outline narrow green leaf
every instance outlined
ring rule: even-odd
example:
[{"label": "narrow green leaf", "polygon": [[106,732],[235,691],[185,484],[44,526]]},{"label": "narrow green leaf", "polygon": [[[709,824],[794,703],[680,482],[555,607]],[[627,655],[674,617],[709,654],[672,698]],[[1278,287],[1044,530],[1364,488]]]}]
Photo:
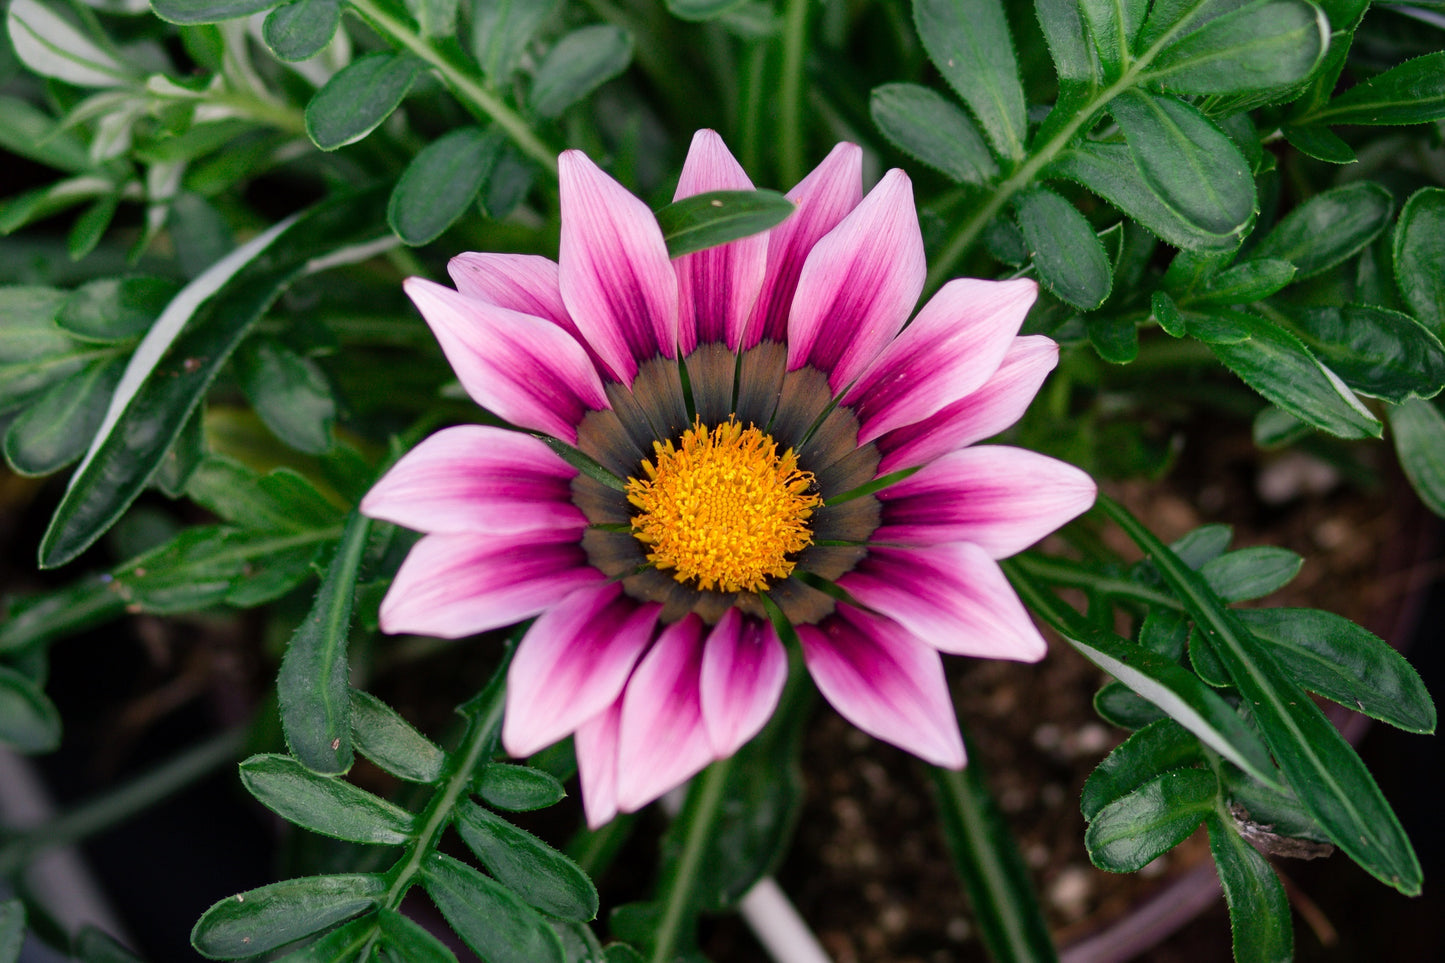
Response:
[{"label": "narrow green leaf", "polygon": [[1198,677],[1214,688],[1228,688],[1231,684],[1231,680],[1209,637],[1196,629],[1191,631],[1188,652],[1191,666]]},{"label": "narrow green leaf", "polygon": [[314,144],[325,151],[334,150],[363,138],[383,122],[401,103],[411,88],[422,66],[421,61],[409,55],[386,52],[376,52],[358,58],[335,74],[315,94],[305,108],[306,130]]},{"label": "narrow green leaf", "polygon": [[704,22],[721,17],[742,4],[746,0],[666,0],[665,4],[669,12],[680,19],[695,22]]},{"label": "narrow green leaf", "polygon": [[1080,0],[1079,8],[1107,80],[1117,79],[1130,61],[1133,40],[1143,22],[1150,0]]},{"label": "narrow green leaf", "polygon": [[1151,296],[1151,316],[1165,332],[1176,338],[1183,338],[1187,332],[1186,322],[1174,301],[1164,291],[1154,291]]},{"label": "narrow green leaf", "polygon": [[65,292],[43,287],[13,286],[0,288],[0,315],[6,322],[0,326],[0,412],[22,406],[47,387],[81,369],[87,361],[82,355],[83,348],[53,322],[65,300]]},{"label": "narrow green leaf", "polygon": [[420,28],[421,36],[427,38],[449,38],[455,31],[459,0],[406,0],[406,8]]},{"label": "narrow green leaf", "polygon": [[961,183],[983,184],[998,176],[998,167],[972,119],[945,97],[926,87],[907,83],[888,83],[873,89],[869,103],[870,116],[883,134],[898,149]]},{"label": "narrow green leaf", "polygon": [[1253,259],[1274,258],[1289,261],[1297,268],[1297,279],[1310,277],[1338,264],[1360,251],[1388,226],[1393,209],[1393,201],[1388,190],[1373,182],[1355,182],[1318,194],[1296,208],[1276,225],[1251,253]]},{"label": "narrow green leaf", "polygon": [[110,575],[87,577],[73,584],[46,594],[11,602],[7,616],[0,626],[0,653],[19,651],[70,635],[120,615],[126,602],[112,588],[113,580]]},{"label": "narrow green leaf", "polygon": [[225,521],[243,528],[283,532],[306,532],[335,528],[343,521],[343,513],[324,497],[308,479],[289,468],[277,468],[262,476],[236,460],[216,454],[206,454],[186,481],[185,495]]},{"label": "narrow green leaf", "polygon": [[316,939],[274,961],[274,963],[356,963],[358,951],[373,939],[378,929],[379,913],[368,912],[361,916],[333,929]]},{"label": "narrow green leaf", "polygon": [[1139,730],[1110,752],[1086,780],[1080,799],[1080,810],[1086,821],[1092,821],[1101,809],[1134,791],[1163,772],[1202,764],[1203,758],[1198,738],[1172,720],[1165,719],[1150,724]]},{"label": "narrow green leaf", "polygon": [[1211,559],[1200,567],[1199,571],[1214,592],[1229,603],[1260,598],[1273,593],[1293,579],[1304,563],[1303,557],[1287,549],[1269,546],[1257,546],[1234,551]]},{"label": "narrow green leaf", "polygon": [[1097,79],[1096,56],[1089,45],[1088,36],[1084,31],[1079,4],[1074,0],[1035,0],[1035,11],[1058,75],[1061,85],[1093,85]]},{"label": "narrow green leaf", "polygon": [[560,939],[546,921],[508,889],[455,859],[434,853],[424,864],[422,878],[425,889],[457,934],[487,963],[565,963]]},{"label": "narrow green leaf", "polygon": [[1215,813],[1206,818],[1211,851],[1230,913],[1235,963],[1289,963],[1293,958],[1293,934],[1290,907],[1283,887],[1267,860]]},{"label": "narrow green leaf", "polygon": [[1289,143],[1307,156],[1329,163],[1340,164],[1349,164],[1358,161],[1355,152],[1347,143],[1324,126],[1285,126],[1281,131],[1284,137]]},{"label": "narrow green leaf", "polygon": [[388,221],[396,235],[409,245],[426,244],[437,238],[469,209],[500,157],[505,138],[498,130],[485,132],[475,127],[464,127],[449,132],[422,149],[407,166],[391,195],[387,212]]},{"label": "narrow green leaf", "polygon": [[318,773],[335,774],[347,771],[352,763],[348,645],[356,583],[371,524],[367,516],[352,513],[312,607],[288,644],[277,679],[282,722],[288,746],[304,766]]},{"label": "narrow green leaf", "polygon": [[242,531],[224,526],[195,526],[181,530],[173,539],[115,568],[108,588],[129,605],[154,614],[174,614],[194,611],[223,604],[256,604],[277,597],[309,576],[309,562],[325,534]]},{"label": "narrow green leaf", "polygon": [[383,876],[372,874],[345,874],[296,878],[271,884],[223,899],[208,909],[195,924],[191,934],[191,944],[201,955],[213,959],[241,959],[263,954],[372,908],[386,891],[387,881]]},{"label": "narrow green leaf", "polygon": [[1222,604],[1199,575],[1183,565],[1153,534],[1113,500],[1101,494],[1098,504],[1152,560],[1210,640],[1264,735],[1290,786],[1339,847],[1370,873],[1409,896],[1421,890],[1421,866],[1396,817],[1356,753],[1312,701],[1283,672],[1268,651],[1241,625],[1236,614]]},{"label": "narrow green leaf", "polygon": [[445,753],[381,700],[363,691],[352,689],[350,693],[350,714],[355,748],[380,768],[399,778],[420,783],[432,783],[441,778],[446,760]]},{"label": "narrow green leaf", "polygon": [[320,53],[331,41],[340,25],[342,7],[339,0],[295,0],[271,11],[263,22],[262,35],[265,43],[278,58],[284,61],[295,62],[306,60]]},{"label": "narrow green leaf", "polygon": [[1422,188],[1410,196],[1402,210],[1394,233],[1393,246],[1395,276],[1401,295],[1415,317],[1440,338],[1445,339],[1445,188]]},{"label": "narrow green leaf", "polygon": [[532,811],[554,805],[566,796],[566,791],[557,778],[546,772],[531,767],[507,763],[488,763],[482,768],[477,781],[477,792],[488,805],[497,809],[514,812]]},{"label": "narrow green leaf", "polygon": [[1319,7],[1306,0],[1258,0],[1211,20],[1199,29],[1185,34],[1165,47],[1154,59],[1144,75],[1146,81],[1176,92],[1188,94],[1225,94],[1256,91],[1290,85],[1306,79],[1319,63],[1330,41],[1329,19]]},{"label": "narrow green leaf", "polygon": [[1263,258],[1245,261],[1222,271],[1207,280],[1201,293],[1197,295],[1196,300],[1207,303],[1232,304],[1246,304],[1266,298],[1282,289],[1291,282],[1297,273],[1294,264],[1282,259]]},{"label": "narrow green leaf", "polygon": [[966,103],[997,153],[1016,160],[1023,157],[1027,131],[1025,104],[1013,43],[1002,4],[997,0],[913,0],[913,14],[919,37],[930,59],[961,99]]},{"label": "narrow green leaf", "polygon": [[11,424],[4,434],[4,453],[6,461],[18,474],[36,476],[50,474],[80,457],[100,425],[111,396],[119,382],[127,359],[118,357],[92,365],[52,386]]},{"label": "narrow green leaf", "polygon": [[1167,33],[1176,39],[1181,39],[1198,30],[1212,20],[1243,6],[1249,0],[1157,0],[1152,4],[1136,45],[1142,50],[1152,47]]},{"label": "narrow green leaf", "polygon": [[1016,194],[1014,204],[1018,224],[1028,245],[1041,281],[1057,297],[1086,312],[1098,307],[1109,295],[1112,284],[1112,270],[1104,249],[1090,224],[1076,208],[1057,193],[1042,187],[1034,187]]},{"label": "narrow green leaf", "polygon": [[[1380,437],[1382,430],[1379,422],[1336,375],[1317,361],[1297,338],[1275,324],[1242,312],[1222,311],[1215,317],[1237,327],[1243,337],[1239,340],[1209,340],[1209,347],[1219,360],[1264,397],[1296,417],[1323,430],[1344,438]],[[1191,320],[1190,333],[1200,336]]]},{"label": "narrow green leaf", "polygon": [[1441,517],[1445,517],[1445,418],[1433,403],[1417,399],[1412,399],[1388,411],[1388,418],[1395,449],[1401,465],[1416,492],[1430,510]]},{"label": "narrow green leaf", "polygon": [[144,335],[181,288],[172,279],[140,275],[96,280],[83,285],[68,296],[55,316],[56,324],[74,337],[89,341],[108,342],[126,341]]},{"label": "narrow green leaf", "polygon": [[163,20],[180,24],[203,24],[216,23],[247,16],[276,6],[280,0],[150,0],[151,9]]},{"label": "narrow green leaf", "polygon": [[11,668],[0,666],[0,741],[23,753],[39,753],[50,752],[59,746],[61,737],[61,718],[55,706],[32,680]]},{"label": "narrow green leaf", "polygon": [[1208,769],[1179,769],[1160,774],[1130,793],[1103,807],[1089,823],[1084,840],[1090,859],[1097,868],[1112,872],[1135,872],[1191,835],[1214,806],[1219,789],[1215,776]]},{"label": "narrow green leaf", "polygon": [[326,378],[314,361],[300,355],[273,339],[253,337],[242,342],[235,351],[234,366],[239,383],[257,414],[276,437],[294,449],[309,454],[323,454],[331,445],[337,404]]},{"label": "narrow green leaf", "polygon": [[75,131],[63,128],[61,123],[27,101],[16,97],[0,96],[0,148],[49,167],[73,174],[89,170],[93,166],[86,145]]},{"label": "narrow green leaf", "polygon": [[1346,91],[1323,107],[1311,112],[1303,120],[1310,123],[1376,125],[1401,125],[1427,123],[1445,117],[1445,52],[1435,52],[1409,60]]},{"label": "narrow green leaf", "polygon": [[341,779],[317,775],[289,756],[273,754],[251,756],[240,764],[241,781],[250,793],[265,806],[294,824],[331,837],[360,843],[403,844],[411,838],[414,826],[412,814]]},{"label": "narrow green leaf", "polygon": [[1178,660],[1183,656],[1189,633],[1189,621],[1181,612],[1161,606],[1151,608],[1140,628],[1138,641],[1142,646],[1167,658]]},{"label": "narrow green leaf", "polygon": [[1269,643],[1271,655],[1290,676],[1306,689],[1384,722],[1412,732],[1433,733],[1437,720],[1435,706],[1418,674],[1401,655],[1381,639],[1347,619],[1325,611],[1307,609],[1271,608],[1239,610],[1236,615],[1255,637]]},{"label": "narrow green leaf", "polygon": [[142,491],[231,352],[278,295],[292,280],[314,264],[317,268],[360,258],[370,249],[362,245],[382,235],[381,192],[373,191],[325,202],[268,230],[206,271],[174,298],[143,340],[117,390],[105,420],[55,514],[41,546],[41,565],[52,568],[70,561],[97,539]]},{"label": "narrow green leaf", "polygon": [[991,792],[975,746],[968,745],[969,764],[962,772],[929,767],[940,824],[956,871],[963,882],[980,934],[992,960],[1038,963],[1058,959],[1029,872],[1003,814]]},{"label": "narrow green leaf", "polygon": [[541,118],[548,119],[560,116],[565,110],[626,69],[632,58],[633,42],[631,34],[617,26],[606,24],[594,24],[576,30],[561,38],[542,60],[534,77],[528,103],[532,111]]},{"label": "narrow green leaf", "polygon": [[71,230],[67,237],[67,251],[72,260],[81,260],[93,251],[110,225],[117,211],[121,195],[117,192],[101,196],[76,218]]},{"label": "narrow green leaf", "polygon": [[18,59],[38,75],[83,87],[111,88],[126,85],[139,79],[138,70],[124,59],[39,0],[11,0],[7,14],[7,26],[10,42]]},{"label": "narrow green leaf", "polygon": [[1090,343],[1102,359],[1112,364],[1130,364],[1137,358],[1139,350],[1138,330],[1133,320],[1126,317],[1091,315],[1085,319],[1085,330]]},{"label": "narrow green leaf", "polygon": [[494,86],[503,87],[515,70],[527,45],[537,31],[556,11],[560,0],[474,0],[471,4],[471,49],[484,74]]},{"label": "narrow green leaf", "polygon": [[1112,681],[1102,686],[1095,694],[1092,703],[1095,712],[1106,722],[1119,728],[1134,731],[1168,718],[1168,714],[1152,702],[1142,697],[1122,682]]},{"label": "narrow green leaf", "polygon": [[1286,308],[1287,320],[1294,334],[1325,364],[1357,392],[1399,404],[1411,397],[1431,398],[1445,387],[1445,350],[1438,338],[1412,317],[1384,308],[1366,305],[1348,304],[1322,307]]},{"label": "narrow green leaf", "polygon": [[[1228,549],[1233,537],[1233,530],[1230,525],[1216,523],[1199,526],[1170,544],[1170,548],[1184,563],[1195,569],[1199,569],[1210,561],[1220,556]],[[1150,569],[1158,573],[1151,564]]]},{"label": "narrow green leaf", "polygon": [[674,258],[759,233],[779,224],[793,212],[793,204],[782,195],[772,191],[716,191],[693,195],[674,202],[658,210],[655,215],[661,228],[670,258]]},{"label": "narrow green leaf", "polygon": [[473,803],[463,802],[456,811],[456,827],[463,840],[490,874],[531,906],[553,917],[584,923],[596,918],[599,903],[597,890],[585,873],[570,859],[538,838]]},{"label": "narrow green leaf", "polygon": [[456,963],[457,958],[449,948],[427,930],[398,911],[383,906],[378,915],[383,946],[396,949],[400,959],[406,963]]}]

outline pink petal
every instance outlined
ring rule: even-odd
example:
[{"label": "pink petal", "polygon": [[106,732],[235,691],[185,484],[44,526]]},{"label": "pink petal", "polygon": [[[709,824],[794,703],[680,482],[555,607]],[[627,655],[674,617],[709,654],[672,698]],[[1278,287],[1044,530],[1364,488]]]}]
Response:
[{"label": "pink petal", "polygon": [[948,768],[961,768],[966,760],[963,743],[938,652],[908,634],[899,624],[841,603],[836,613],[817,625],[797,626],[806,663],[820,691],[841,715],[869,734],[906,750],[932,764]]},{"label": "pink petal", "polygon": [[881,435],[876,441],[882,456],[879,475],[924,464],[949,451],[956,450],[993,436],[1014,424],[1032,401],[1047,375],[1057,365],[1058,345],[1042,335],[1014,338],[997,371],[977,390],[924,419]]},{"label": "pink petal", "polygon": [[997,564],[976,544],[953,542],[927,548],[909,549],[873,548],[855,569],[837,582],[859,602],[900,624],[911,634],[944,653],[1035,662],[1044,656],[1047,645]]},{"label": "pink petal", "polygon": [[511,535],[437,534],[422,537],[404,560],[380,608],[380,627],[387,633],[413,633],[453,639],[505,626],[540,613],[578,589],[606,578],[588,564],[576,532],[529,532]]},{"label": "pink petal", "polygon": [[[737,349],[763,279],[768,242],[766,232],[677,258],[674,262],[679,284],[679,336],[683,355],[689,354],[699,343],[726,342],[730,349]],[[696,131],[675,192],[675,200],[706,192],[722,190],[753,190],[753,184],[714,130]]]},{"label": "pink petal", "polygon": [[912,311],[925,281],[926,263],[910,182],[901,170],[890,171],[846,218],[811,249],[800,276],[788,324],[788,367],[791,371],[809,364],[829,374],[829,385],[838,392],[858,376],[897,334]]},{"label": "pink petal", "polygon": [[587,410],[609,408],[597,371],[580,344],[556,325],[542,319],[466,297],[452,289],[418,278],[409,278],[403,287],[427,320],[464,387],[474,400],[500,417],[519,426],[542,431],[573,445],[576,441],[576,427]]},{"label": "pink petal", "polygon": [[993,445],[972,447],[945,454],[912,475],[875,494],[882,503],[882,523],[871,538],[875,544],[929,545],[952,541],[967,541],[978,545],[994,559],[1005,558],[1024,549],[1087,510],[1095,499],[1096,487],[1089,475],[1067,463],[1024,449]]},{"label": "pink petal", "polygon": [[689,779],[715,758],[703,720],[699,692],[703,647],[701,619],[691,613],[682,621],[666,627],[652,648],[636,668],[624,694],[618,758],[617,800],[620,811],[633,812]]},{"label": "pink petal", "polygon": [[480,252],[466,252],[452,258],[448,264],[448,272],[459,291],[469,297],[522,313],[550,320],[567,330],[580,341],[581,337],[567,313],[561,296],[557,263],[538,255]]},{"label": "pink petal", "polygon": [[574,749],[577,760],[585,815],[589,828],[596,829],[610,821],[618,813],[617,796],[618,742],[622,712],[623,700],[619,697],[612,705],[580,726],[576,731]]},{"label": "pink petal", "polygon": [[701,706],[704,721],[714,756],[721,758],[732,755],[762,728],[777,705],[787,674],[787,655],[770,622],[742,616],[736,608],[729,608],[707,639],[701,670]]},{"label": "pink petal", "polygon": [[998,368],[1037,294],[1037,284],[1031,280],[995,281],[960,279],[949,282],[925,305],[913,322],[892,341],[841,400],[860,418],[859,444],[866,444],[888,430],[919,421],[978,389]]},{"label": "pink petal", "polygon": [[571,481],[578,473],[535,436],[490,426],[460,426],[445,429],[423,441],[399,460],[361,501],[362,513],[421,532],[468,532],[501,534],[543,529],[580,531],[587,523],[585,516],[571,503]]},{"label": "pink petal", "polygon": [[763,339],[784,342],[787,331],[788,318],[801,271],[808,254],[819,239],[832,230],[861,201],[861,149],[855,144],[839,143],[819,165],[786,195],[795,205],[795,210],[786,220],[768,233],[767,256],[764,280],[742,340],[742,347],[751,348]]},{"label": "pink petal", "polygon": [[678,285],[659,226],[647,206],[600,170],[580,151],[568,150],[559,157],[560,200],[562,213],[559,261],[561,294],[569,313],[588,342],[618,379],[630,386],[640,362],[654,356],[677,357]]},{"label": "pink petal", "polygon": [[526,756],[559,740],[608,707],[619,697],[635,664],[651,640],[661,606],[640,603],[623,594],[618,582],[582,587],[542,614],[523,637],[508,674],[507,703],[502,735],[503,745],[512,756]]}]

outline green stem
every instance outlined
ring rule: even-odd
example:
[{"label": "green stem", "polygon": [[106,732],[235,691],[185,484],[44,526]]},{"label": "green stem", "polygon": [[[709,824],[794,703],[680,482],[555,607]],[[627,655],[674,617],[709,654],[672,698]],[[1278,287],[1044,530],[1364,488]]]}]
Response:
[{"label": "green stem", "polygon": [[474,80],[464,67],[412,31],[407,25],[383,10],[375,0],[348,0],[349,4],[378,32],[424,61],[437,71],[459,99],[482,119],[489,119],[502,129],[527,154],[555,177],[557,172],[557,152],[544,143],[523,119],[496,96]]},{"label": "green stem", "polygon": [[697,800],[689,799],[690,823],[666,899],[665,910],[655,932],[656,940],[649,963],[667,963],[674,958],[682,927],[689,914],[704,851],[712,838],[714,823],[720,813],[722,800],[732,764],[732,757],[712,763],[691,790]]},{"label": "green stem", "polygon": [[805,164],[802,119],[802,104],[804,87],[803,62],[810,0],[787,0],[783,38],[782,74],[778,116],[779,124],[778,140],[780,155],[779,172],[783,183],[793,185],[803,178]]}]

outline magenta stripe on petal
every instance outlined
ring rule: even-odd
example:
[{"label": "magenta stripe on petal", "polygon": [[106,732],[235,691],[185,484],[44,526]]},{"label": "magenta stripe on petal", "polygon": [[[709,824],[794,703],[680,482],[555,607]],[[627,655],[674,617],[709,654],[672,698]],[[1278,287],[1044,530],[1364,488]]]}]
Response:
[{"label": "magenta stripe on petal", "polygon": [[363,514],[424,532],[471,532],[501,534],[541,529],[580,531],[588,522],[571,501],[571,481],[578,473],[537,437],[491,426],[460,426],[448,428],[426,439],[399,460],[360,502]]},{"label": "magenta stripe on petal", "polygon": [[599,169],[580,151],[568,150],[559,157],[560,200],[562,213],[559,259],[559,284],[568,312],[588,342],[621,381],[630,386],[640,362],[655,356],[677,357],[678,285],[657,220],[647,206]]},{"label": "magenta stripe on petal", "polygon": [[[725,342],[733,351],[737,349],[763,279],[768,240],[766,234],[758,234],[723,245],[679,257],[674,262],[679,284],[679,347],[685,356],[699,344]],[[717,190],[753,190],[753,184],[714,130],[697,130],[680,176],[674,200]]]},{"label": "magenta stripe on petal", "polygon": [[418,278],[409,278],[403,286],[432,329],[465,389],[479,404],[518,426],[545,432],[572,445],[576,440],[576,427],[587,410],[609,408],[598,373],[580,344],[552,322],[466,297],[455,290]]},{"label": "magenta stripe on petal", "polygon": [[776,707],[787,676],[787,656],[771,622],[743,616],[736,608],[729,608],[713,629],[706,642],[701,671],[701,706],[707,733],[715,756],[719,758],[730,756],[761,729]]},{"label": "magenta stripe on petal", "polygon": [[575,590],[603,580],[604,576],[588,564],[577,533],[530,532],[510,535],[440,534],[425,536],[409,551],[380,606],[380,627],[387,633],[412,633],[453,639],[508,625],[543,612]]},{"label": "magenta stripe on petal", "polygon": [[502,734],[503,745],[512,756],[526,756],[556,742],[611,705],[620,695],[635,664],[651,640],[661,606],[640,603],[623,594],[619,583],[605,583],[581,588],[541,615],[523,637],[508,673],[507,703]]},{"label": "magenta stripe on petal", "polygon": [[923,288],[927,266],[909,179],[901,170],[891,170],[844,220],[813,247],[800,275],[788,324],[788,367],[791,371],[808,364],[829,373],[829,385],[838,392],[856,378],[903,327]]},{"label": "magenta stripe on petal", "polygon": [[861,149],[855,144],[839,143],[823,161],[786,195],[795,205],[795,210],[786,220],[768,233],[766,266],[763,283],[742,340],[742,348],[754,347],[762,338],[782,343],[787,335],[788,318],[800,275],[807,256],[819,239],[836,227],[861,201]]},{"label": "magenta stripe on petal", "polygon": [[612,705],[580,726],[576,731],[574,746],[577,761],[585,815],[589,828],[596,829],[610,821],[618,813],[617,796],[618,744],[623,701],[619,697]]},{"label": "magenta stripe on petal", "polygon": [[882,522],[871,538],[875,544],[928,545],[951,541],[971,541],[997,560],[1017,553],[1087,510],[1094,502],[1097,487],[1085,472],[1064,462],[1024,449],[993,445],[970,447],[944,455],[915,473],[876,494],[882,503]]},{"label": "magenta stripe on petal", "polygon": [[889,430],[921,420],[981,387],[998,368],[1037,294],[1037,284],[1031,280],[996,281],[960,279],[949,282],[923,307],[916,318],[884,350],[844,397],[842,403],[852,408],[860,421],[859,443],[863,445]]},{"label": "magenta stripe on petal", "polygon": [[715,758],[703,720],[699,692],[703,649],[702,622],[695,614],[689,614],[683,621],[667,626],[633,673],[624,695],[619,745],[617,798],[619,810],[630,812],[639,809],[696,774]]},{"label": "magenta stripe on petal", "polygon": [[869,734],[906,750],[935,765],[950,768],[962,768],[965,758],[963,743],[938,652],[910,635],[895,622],[840,603],[837,612],[818,625],[797,626],[806,663],[820,691],[841,715]]},{"label": "magenta stripe on petal", "polygon": [[1014,338],[998,369],[980,388],[921,421],[885,433],[876,440],[883,457],[879,469],[880,475],[924,464],[946,453],[991,437],[1011,426],[1021,417],[1058,359],[1058,345],[1050,339],[1040,335]]},{"label": "magenta stripe on petal", "polygon": [[873,548],[857,567],[837,582],[861,603],[901,624],[908,632],[944,653],[1032,662],[1043,658],[1047,645],[999,567],[979,546],[964,542],[953,542],[926,548],[908,549]]}]

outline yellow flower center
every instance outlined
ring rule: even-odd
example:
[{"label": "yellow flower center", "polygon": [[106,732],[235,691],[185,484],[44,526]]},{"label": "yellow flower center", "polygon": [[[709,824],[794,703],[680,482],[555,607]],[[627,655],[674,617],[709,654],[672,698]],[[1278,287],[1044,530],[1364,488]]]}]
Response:
[{"label": "yellow flower center", "polygon": [[732,419],[710,430],[697,422],[676,444],[654,441],[655,461],[642,462],[646,479],[628,478],[627,498],[640,512],[632,520],[633,535],[652,549],[647,558],[659,569],[672,571],[676,581],[704,590],[762,592],[772,579],[785,579],[795,567],[791,557],[812,543],[807,521],[821,499],[807,490],[815,484],[813,474],[798,470],[796,456],[790,448],[780,455],[772,438],[755,427],[745,429]]}]

